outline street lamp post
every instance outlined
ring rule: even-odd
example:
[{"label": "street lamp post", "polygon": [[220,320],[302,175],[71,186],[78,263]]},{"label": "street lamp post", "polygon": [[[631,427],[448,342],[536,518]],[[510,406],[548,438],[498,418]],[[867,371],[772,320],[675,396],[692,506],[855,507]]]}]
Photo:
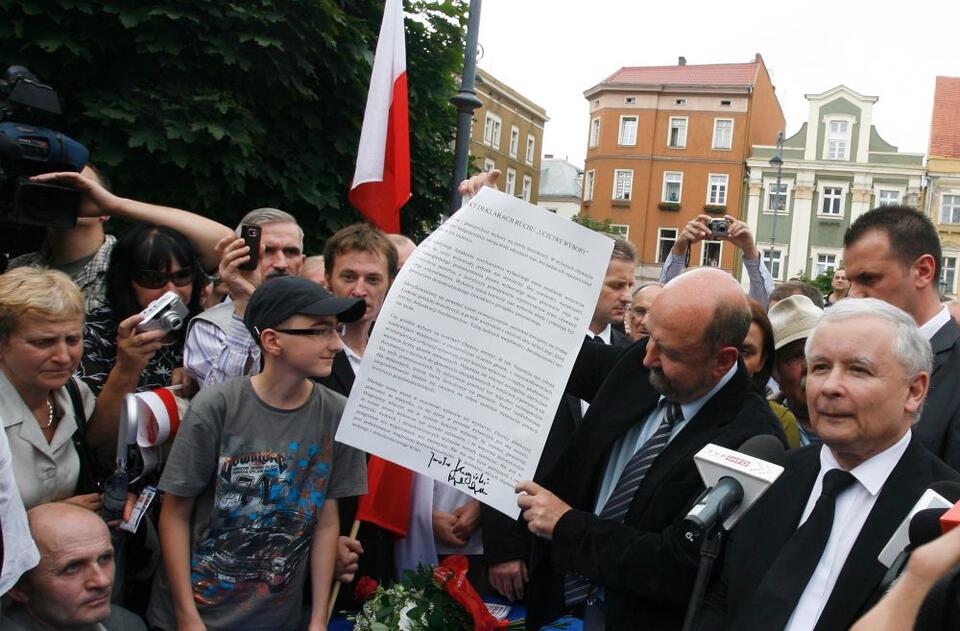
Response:
[{"label": "street lamp post", "polygon": [[457,190],[458,184],[466,178],[469,153],[469,146],[473,112],[482,105],[476,94],[475,87],[478,35],[481,6],[481,0],[470,0],[463,70],[459,92],[449,100],[458,108],[455,148],[455,161],[449,210],[451,215],[460,208],[461,198]]},{"label": "street lamp post", "polygon": [[776,168],[775,199],[773,206],[773,222],[771,230],[770,245],[768,259],[768,266],[771,276],[775,277],[773,271],[773,265],[776,237],[776,232],[778,213],[780,209],[781,203],[785,202],[785,195],[781,195],[781,185],[783,161],[782,157],[783,141],[784,138],[782,130],[777,137],[777,154],[768,161],[771,166]]}]

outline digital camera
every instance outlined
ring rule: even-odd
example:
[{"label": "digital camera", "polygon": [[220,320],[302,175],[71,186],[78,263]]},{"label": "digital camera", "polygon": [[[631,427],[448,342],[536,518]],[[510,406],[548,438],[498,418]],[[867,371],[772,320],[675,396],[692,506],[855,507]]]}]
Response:
[{"label": "digital camera", "polygon": [[727,236],[729,227],[726,219],[719,218],[715,219],[710,219],[707,224],[712,236]]},{"label": "digital camera", "polygon": [[187,307],[176,293],[172,291],[168,291],[159,298],[151,302],[141,313],[143,319],[136,327],[137,332],[143,332],[155,330],[162,330],[169,333],[179,330],[183,325],[189,313]]}]

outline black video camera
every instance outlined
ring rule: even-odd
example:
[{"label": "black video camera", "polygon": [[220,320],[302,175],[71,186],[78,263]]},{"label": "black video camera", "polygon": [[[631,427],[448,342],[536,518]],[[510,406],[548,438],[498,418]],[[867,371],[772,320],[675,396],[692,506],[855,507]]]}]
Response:
[{"label": "black video camera", "polygon": [[57,131],[41,126],[49,121],[54,121],[61,113],[59,98],[53,88],[43,84],[24,66],[9,66],[0,80],[0,222],[47,227],[70,228],[75,225],[80,202],[80,191],[70,187],[29,181],[30,176],[59,171],[81,171],[89,159],[89,150],[78,142]]}]

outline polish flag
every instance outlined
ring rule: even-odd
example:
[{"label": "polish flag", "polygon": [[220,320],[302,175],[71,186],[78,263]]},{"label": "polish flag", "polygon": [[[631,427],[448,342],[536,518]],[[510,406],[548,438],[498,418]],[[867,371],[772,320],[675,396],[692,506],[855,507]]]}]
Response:
[{"label": "polish flag", "polygon": [[350,201],[368,220],[387,233],[400,233],[399,209],[410,199],[410,176],[408,99],[402,0],[386,0],[383,20],[378,40],[359,145],[356,167],[348,197]]}]

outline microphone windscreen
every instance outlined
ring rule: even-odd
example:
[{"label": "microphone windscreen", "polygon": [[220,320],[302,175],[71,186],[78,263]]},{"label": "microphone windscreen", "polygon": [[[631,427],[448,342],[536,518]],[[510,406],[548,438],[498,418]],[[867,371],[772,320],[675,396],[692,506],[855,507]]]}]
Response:
[{"label": "microphone windscreen", "polygon": [[785,449],[781,441],[769,433],[752,437],[743,443],[737,450],[742,453],[748,455],[761,459],[768,462],[782,466],[785,460]]},{"label": "microphone windscreen", "polygon": [[952,503],[960,502],[960,483],[951,481],[940,481],[930,485],[930,489],[938,493],[945,499]]},{"label": "microphone windscreen", "polygon": [[941,508],[929,508],[917,512],[911,519],[909,526],[909,541],[912,548],[931,542],[942,534],[940,522],[941,516],[945,513],[947,509]]}]

